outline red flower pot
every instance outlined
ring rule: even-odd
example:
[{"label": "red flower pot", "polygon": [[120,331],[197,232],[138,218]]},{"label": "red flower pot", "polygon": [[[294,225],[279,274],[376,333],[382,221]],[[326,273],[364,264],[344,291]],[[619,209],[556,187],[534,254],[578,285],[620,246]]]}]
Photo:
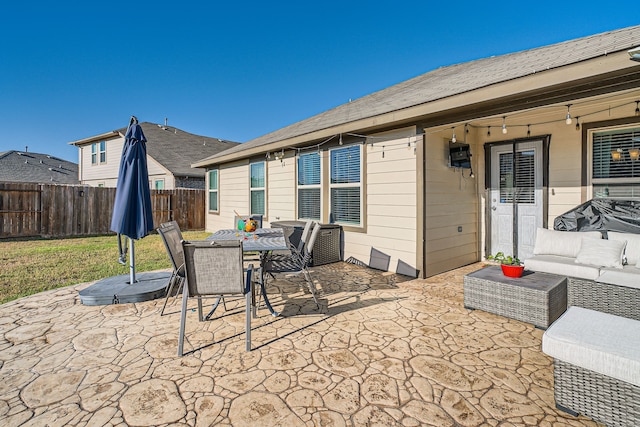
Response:
[{"label": "red flower pot", "polygon": [[509,265],[501,264],[502,271],[505,276],[515,278],[519,278],[523,275],[524,267],[523,265]]}]

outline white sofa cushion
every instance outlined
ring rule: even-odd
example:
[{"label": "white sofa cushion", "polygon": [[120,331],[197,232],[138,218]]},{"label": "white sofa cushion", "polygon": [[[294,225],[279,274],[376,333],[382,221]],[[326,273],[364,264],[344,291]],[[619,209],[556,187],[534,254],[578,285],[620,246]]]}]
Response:
[{"label": "white sofa cushion", "polygon": [[636,265],[640,260],[640,234],[626,233],[610,231],[606,234],[608,234],[608,240],[626,241],[627,243],[625,250],[625,255],[627,265]]},{"label": "white sofa cushion", "polygon": [[568,257],[576,257],[580,249],[582,238],[586,238],[601,239],[602,235],[599,231],[579,232],[572,232],[552,230],[542,228],[538,228],[536,232],[536,237],[533,254],[536,255],[554,255]]},{"label": "white sofa cushion", "polygon": [[597,282],[622,286],[633,288],[640,289],[640,268],[631,265],[623,266],[623,269],[611,268],[607,268],[601,269],[601,275],[595,280]]},{"label": "white sofa cushion", "polygon": [[581,246],[575,260],[575,263],[591,265],[602,267],[610,267],[623,269],[623,254],[627,241],[607,240],[587,238],[583,238],[581,242]]},{"label": "white sofa cushion", "polygon": [[600,269],[596,266],[584,265],[575,263],[575,258],[571,257],[564,257],[552,255],[537,255],[524,261],[525,267],[527,270],[543,272],[565,276],[573,277],[590,280],[595,280],[600,275]]},{"label": "white sofa cushion", "polygon": [[613,315],[575,306],[572,306],[544,332],[542,340],[542,351],[552,357],[560,360],[640,387],[640,321]]}]

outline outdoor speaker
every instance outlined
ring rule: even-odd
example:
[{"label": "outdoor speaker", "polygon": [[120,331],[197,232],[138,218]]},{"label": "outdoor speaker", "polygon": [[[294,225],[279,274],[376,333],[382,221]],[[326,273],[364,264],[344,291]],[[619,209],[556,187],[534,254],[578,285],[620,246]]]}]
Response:
[{"label": "outdoor speaker", "polygon": [[459,168],[471,168],[471,160],[470,145],[463,143],[457,143],[449,142],[449,157],[450,167]]}]

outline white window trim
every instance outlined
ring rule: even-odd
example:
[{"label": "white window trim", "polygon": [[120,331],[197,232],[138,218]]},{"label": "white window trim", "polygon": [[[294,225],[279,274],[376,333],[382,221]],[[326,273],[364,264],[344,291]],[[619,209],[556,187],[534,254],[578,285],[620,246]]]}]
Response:
[{"label": "white window trim", "polygon": [[[219,169],[213,169],[208,171],[207,182],[207,188],[209,197],[207,199],[208,211],[213,212],[220,212],[220,195],[219,191],[220,185],[220,174]],[[211,184],[211,173],[215,171],[216,172],[217,178],[217,188],[213,189],[210,188]],[[211,197],[211,193],[216,192],[217,205],[217,209],[211,209],[210,203]]]},{"label": "white window trim", "polygon": [[[98,142],[91,143],[90,148],[90,162],[92,166],[102,165],[107,163],[107,152],[106,141],[100,141]],[[105,160],[101,162],[101,154],[104,153]],[[101,144],[104,144],[104,150],[100,149]],[[95,157],[95,163],[94,160],[94,155]],[[94,151],[95,148],[95,153]]]},{"label": "white window trim", "polygon": [[[311,185],[298,185],[298,174],[299,170],[298,165],[298,158],[296,158],[295,166],[296,166],[295,172],[296,188],[295,206],[296,218],[299,220],[305,220],[312,219],[318,221],[322,221],[323,211],[323,207],[324,201],[322,189],[323,177],[323,169],[322,165],[323,157],[320,153],[319,156],[320,183]],[[306,218],[300,217],[298,206],[299,198],[299,189],[320,189],[320,198],[319,196],[320,204],[319,210],[320,212],[320,218]],[[308,155],[310,154],[302,154],[299,156]]]},{"label": "white window trim", "polygon": [[627,129],[632,129],[640,127],[637,123],[632,123],[627,125],[607,126],[589,129],[587,135],[588,140],[587,149],[587,169],[588,173],[587,178],[587,199],[593,199],[594,197],[593,185],[610,183],[611,184],[636,184],[640,185],[640,178],[593,178],[593,148],[594,134],[609,131],[623,131]]},{"label": "white window trim", "polygon": [[[260,215],[260,213],[253,212],[252,205],[252,198],[251,196],[254,191],[264,191],[264,201],[263,212],[264,210],[263,218],[267,218],[267,163],[264,161],[258,161],[254,162],[250,162],[249,165],[249,215]],[[264,175],[263,177],[264,183],[264,187],[252,187],[251,179],[252,173],[252,165],[256,164],[263,164],[263,171]]]},{"label": "white window trim", "polygon": [[358,144],[360,152],[359,182],[357,185],[349,183],[349,184],[342,183],[338,184],[331,184],[331,152],[349,147],[349,145],[341,146],[329,149],[328,157],[327,161],[329,162],[329,175],[328,184],[329,188],[327,194],[330,215],[333,210],[331,204],[331,190],[334,188],[360,188],[360,221],[358,224],[347,222],[342,222],[335,220],[335,224],[340,224],[346,227],[360,228],[364,228],[365,224],[364,219],[364,212],[365,208],[364,203],[364,152],[362,144]]}]

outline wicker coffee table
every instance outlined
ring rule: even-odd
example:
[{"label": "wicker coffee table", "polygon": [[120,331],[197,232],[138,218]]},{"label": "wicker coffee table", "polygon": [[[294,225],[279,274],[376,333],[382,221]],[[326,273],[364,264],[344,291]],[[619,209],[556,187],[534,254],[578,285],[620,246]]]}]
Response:
[{"label": "wicker coffee table", "polygon": [[545,329],[567,309],[567,296],[566,277],[547,273],[526,271],[521,278],[511,278],[504,276],[499,266],[489,266],[464,276],[464,306],[468,309],[478,309],[532,324],[539,328]]}]

